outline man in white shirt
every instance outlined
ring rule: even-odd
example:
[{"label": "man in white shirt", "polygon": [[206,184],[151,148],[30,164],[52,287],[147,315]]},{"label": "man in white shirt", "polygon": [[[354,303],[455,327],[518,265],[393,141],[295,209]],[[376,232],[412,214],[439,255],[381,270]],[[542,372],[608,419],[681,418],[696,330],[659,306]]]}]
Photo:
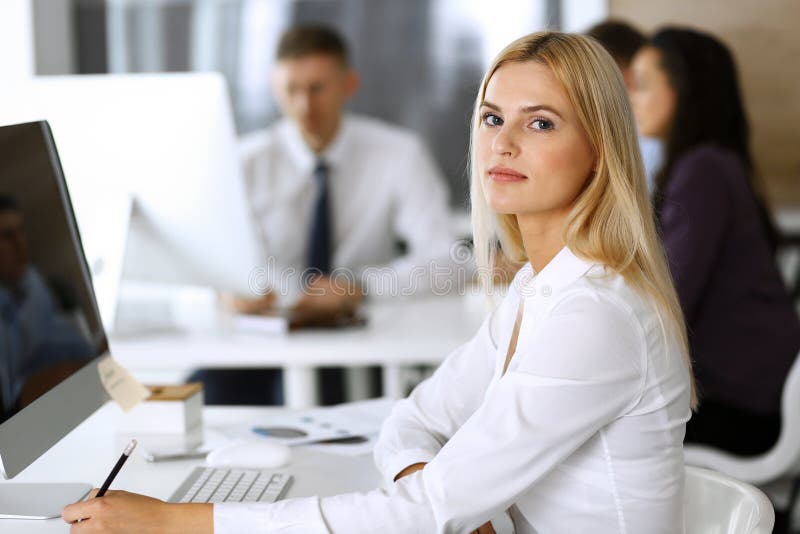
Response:
[{"label": "man in white shirt", "polygon": [[247,188],[266,255],[265,267],[253,278],[253,295],[227,296],[228,305],[241,313],[261,313],[277,307],[334,312],[353,310],[365,295],[379,297],[411,294],[418,291],[435,289],[453,275],[450,250],[454,242],[449,223],[447,187],[424,143],[415,134],[375,119],[345,113],[344,106],[358,89],[358,76],[349,64],[345,42],[335,31],[321,27],[299,27],[288,30],[279,41],[272,88],[284,117],[268,129],[247,136],[240,144]]},{"label": "man in white shirt", "polygon": [[[266,130],[249,135],[242,142],[242,156],[249,194],[268,260],[264,276],[255,291],[269,295],[261,303],[306,306],[321,304],[352,305],[360,299],[361,291],[378,296],[430,287],[431,261],[446,266],[453,237],[449,229],[447,188],[437,167],[423,143],[415,134],[375,119],[345,113],[344,106],[358,89],[358,76],[348,63],[346,45],[337,33],[322,27],[297,27],[286,32],[280,40],[273,80],[274,94],[285,117]],[[326,194],[327,210],[328,256],[320,267],[312,260],[319,203]],[[325,275],[345,273],[355,282],[352,293],[331,292]],[[314,285],[319,291],[305,291],[300,272],[310,267],[320,269],[323,275]],[[406,243],[406,254],[398,254],[398,242]],[[389,272],[374,267],[390,268],[392,276],[376,276]]]}]

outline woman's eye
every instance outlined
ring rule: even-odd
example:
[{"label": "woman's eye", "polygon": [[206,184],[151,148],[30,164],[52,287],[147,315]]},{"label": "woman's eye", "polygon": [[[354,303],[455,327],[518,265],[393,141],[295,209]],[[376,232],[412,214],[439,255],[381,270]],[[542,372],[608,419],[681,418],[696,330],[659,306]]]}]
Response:
[{"label": "woman's eye", "polygon": [[502,119],[496,115],[492,113],[485,113],[482,118],[484,124],[488,126],[501,126],[503,123]]},{"label": "woman's eye", "polygon": [[532,122],[532,126],[537,130],[552,130],[554,126],[552,122],[548,120],[544,119],[537,119]]}]

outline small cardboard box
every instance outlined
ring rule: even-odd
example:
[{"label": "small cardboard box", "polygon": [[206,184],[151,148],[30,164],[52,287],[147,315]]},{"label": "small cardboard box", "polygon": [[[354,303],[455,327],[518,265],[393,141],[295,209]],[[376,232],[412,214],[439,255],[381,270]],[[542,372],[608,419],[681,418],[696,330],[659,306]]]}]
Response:
[{"label": "small cardboard box", "polygon": [[128,433],[184,433],[202,424],[203,390],[202,382],[194,382],[181,385],[147,385],[152,394],[148,399],[140,403],[122,417],[119,430]]}]

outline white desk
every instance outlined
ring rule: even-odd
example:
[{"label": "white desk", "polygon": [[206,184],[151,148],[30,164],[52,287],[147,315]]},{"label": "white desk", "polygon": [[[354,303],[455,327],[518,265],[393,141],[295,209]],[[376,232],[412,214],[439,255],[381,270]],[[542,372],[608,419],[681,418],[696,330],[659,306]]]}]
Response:
[{"label": "white desk", "polygon": [[[19,482],[87,482],[99,487],[117,460],[128,438],[114,433],[121,413],[115,405],[107,404],[12,481],[0,480],[0,484]],[[380,475],[373,465],[371,455],[355,457],[337,456],[296,448],[290,465],[279,471],[294,474],[295,478],[286,498],[316,495],[324,496],[353,491],[366,491],[379,487]],[[149,463],[135,451],[112,485],[112,489],[120,489],[148,495],[164,500],[168,498],[195,466],[203,464],[200,460],[189,460]],[[206,428],[239,422],[250,423],[263,419],[281,408],[243,408],[211,407],[204,410]],[[19,534],[40,534],[67,533],[70,526],[59,519],[47,520],[0,520],[0,532]]]},{"label": "white desk", "polygon": [[204,332],[160,334],[134,338],[111,337],[111,350],[117,360],[135,374],[161,371],[184,372],[200,367],[213,368],[282,367],[284,371],[284,392],[287,406],[297,408],[316,405],[316,389],[314,368],[320,366],[357,366],[380,365],[384,370],[385,397],[399,398],[403,396],[402,366],[419,364],[438,364],[455,348],[473,336],[488,309],[482,296],[466,296],[453,295],[408,298],[370,303],[366,308],[368,323],[366,327],[335,331],[323,330],[271,335],[239,332],[220,326]]}]

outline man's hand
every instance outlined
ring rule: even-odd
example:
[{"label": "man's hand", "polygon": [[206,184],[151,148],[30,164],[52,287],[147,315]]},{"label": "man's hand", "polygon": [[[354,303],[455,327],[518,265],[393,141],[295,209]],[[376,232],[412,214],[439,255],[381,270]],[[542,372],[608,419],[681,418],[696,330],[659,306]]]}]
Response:
[{"label": "man's hand", "polygon": [[236,313],[252,315],[259,315],[268,313],[274,309],[276,301],[276,297],[273,292],[269,292],[262,296],[254,298],[246,298],[231,293],[219,292],[219,299],[225,308]]},{"label": "man's hand", "polygon": [[324,276],[318,276],[309,283],[304,294],[295,305],[294,309],[298,312],[321,313],[319,314],[351,313],[355,311],[363,300],[364,294],[362,288],[350,281]]},{"label": "man's hand", "polygon": [[[423,469],[427,463],[424,462],[412,464],[405,468],[396,475],[394,479],[395,482],[403,477]],[[495,534],[495,530],[490,522],[486,522],[470,534]]]},{"label": "man's hand", "polygon": [[75,534],[101,533],[106,534],[175,534],[187,532],[202,534],[213,534],[213,507],[209,504],[170,504],[153,498],[121,491],[108,491],[103,497],[93,498],[98,490],[94,489],[87,500],[66,506],[62,512],[63,521],[71,523],[70,533]]}]

